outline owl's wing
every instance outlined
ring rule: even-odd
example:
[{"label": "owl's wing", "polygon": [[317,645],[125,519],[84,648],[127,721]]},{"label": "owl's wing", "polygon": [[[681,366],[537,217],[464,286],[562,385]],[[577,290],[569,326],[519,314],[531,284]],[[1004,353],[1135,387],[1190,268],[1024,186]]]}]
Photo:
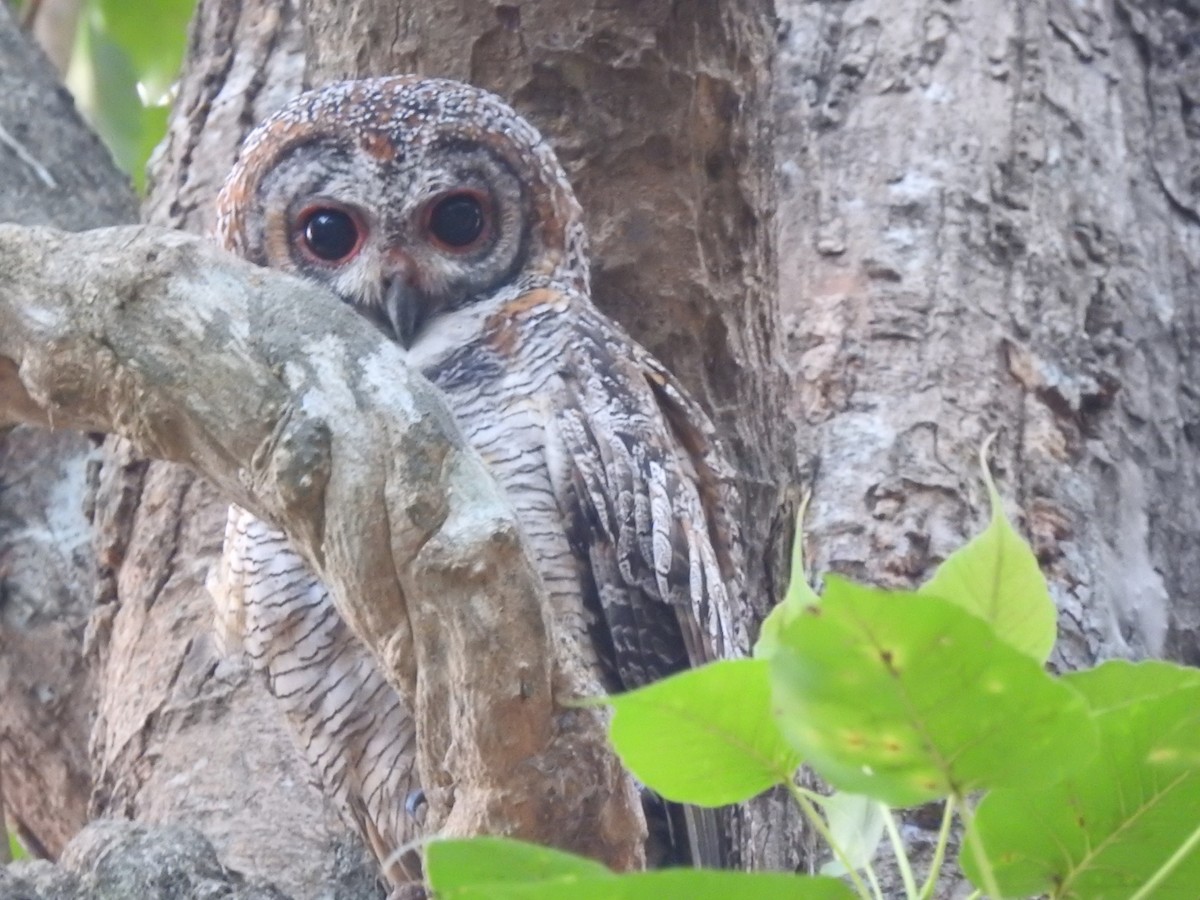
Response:
[{"label": "owl's wing", "polygon": [[565,392],[554,419],[547,445],[557,498],[573,545],[594,585],[585,585],[608,630],[609,648],[617,684],[627,690],[691,666],[746,652],[734,608],[741,593],[739,534],[729,515],[736,503],[730,469],[717,453],[714,429],[706,416],[654,357],[594,312],[583,316],[569,360],[559,369]]},{"label": "owl's wing", "polygon": [[231,507],[219,575],[210,584],[218,609],[218,639],[228,649],[242,648],[254,667],[266,674],[268,688],[285,713],[293,737],[326,796],[331,798],[383,865],[393,882],[421,881],[420,864],[415,854],[394,855],[418,836],[419,827],[406,810],[407,798],[417,790],[415,723],[396,691],[384,679],[371,655],[340,617],[327,591],[292,548],[285,535],[240,508]]},{"label": "owl's wing", "polygon": [[[657,361],[611,324],[588,310],[572,346],[572,356],[559,370],[566,389],[548,438],[548,453],[558,502],[565,518],[572,547],[582,564],[585,600],[600,620],[595,639],[611,683],[628,690],[689,667],[747,652],[734,606],[741,598],[739,534],[729,515],[736,506],[731,470],[719,456],[711,422]],[[694,863],[718,867],[725,860],[716,811],[688,808],[684,812]]]}]

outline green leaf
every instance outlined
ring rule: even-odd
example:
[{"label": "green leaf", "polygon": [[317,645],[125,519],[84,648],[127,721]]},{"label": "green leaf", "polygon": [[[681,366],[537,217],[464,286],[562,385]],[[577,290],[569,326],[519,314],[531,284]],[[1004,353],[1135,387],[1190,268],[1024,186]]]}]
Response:
[{"label": "green leaf", "polygon": [[803,522],[811,494],[806,494],[801,503],[797,516],[796,530],[792,547],[790,579],[788,588],[783,600],[777,604],[763,621],[758,639],[753,649],[753,656],[757,659],[769,659],[777,648],[780,634],[800,615],[806,606],[820,603],[820,598],[807,582],[803,549]]},{"label": "green leaf", "polygon": [[105,142],[118,165],[131,176],[140,193],[144,188],[146,163],[152,151],[164,135],[169,111],[169,88],[177,77],[187,37],[187,26],[196,0],[157,0],[149,4],[130,3],[125,0],[88,0],[81,18],[77,39],[66,81],[80,107]]},{"label": "green leaf", "polygon": [[725,900],[734,896],[742,900],[849,900],[853,895],[842,882],[827,878],[807,878],[775,873],[750,873],[689,869],[672,869],[618,876],[591,860],[519,842],[492,838],[479,838],[471,840],[434,842],[428,847],[426,861],[428,879],[439,900],[510,900],[658,900]]},{"label": "green leaf", "polygon": [[780,733],[771,711],[771,693],[766,662],[755,660],[722,661],[679,674],[608,700],[615,709],[609,735],[624,764],[644,783],[669,800],[703,806],[717,806],[742,801],[792,777],[801,760]]},{"label": "green leaf", "polygon": [[79,34],[67,80],[80,106],[109,149],[118,165],[138,181],[142,173],[137,166],[142,129],[142,106],[136,91],[136,74],[126,54],[98,25],[93,15],[81,18]]},{"label": "green leaf", "polygon": [[14,861],[24,859],[28,857],[25,848],[14,833],[8,832],[9,856],[10,860]]},{"label": "green leaf", "polygon": [[140,116],[140,126],[135,158],[131,164],[134,170],[135,185],[140,193],[145,193],[146,187],[147,166],[154,151],[166,134],[171,110],[168,105],[160,106],[142,106]]},{"label": "green leaf", "polygon": [[1048,658],[1056,637],[1056,609],[1032,550],[1004,516],[1002,503],[985,461],[989,440],[982,449],[980,461],[991,504],[991,522],[985,530],[946,559],[927,583],[921,587],[920,593],[943,598],[961,606],[991,624],[1000,638],[1040,662]]},{"label": "green leaf", "polygon": [[438,840],[431,843],[426,850],[426,870],[429,881],[440,893],[483,883],[496,884],[504,882],[527,883],[556,879],[594,877],[615,877],[613,873],[599,862],[558,850],[520,841],[491,837],[478,837],[464,840]]},{"label": "green leaf", "polygon": [[[1099,730],[1099,752],[1060,783],[1039,789],[995,790],[978,807],[974,823],[1005,895],[1049,894],[1056,898],[1143,898],[1157,900],[1195,900],[1200,879],[1200,671],[1161,662],[1110,661],[1094,669],[1064,677],[1087,701]],[[964,854],[962,868],[978,884],[979,873],[971,858]]]},{"label": "green leaf", "polygon": [[1084,762],[1095,749],[1095,728],[1079,695],[1047,674],[1036,661],[1001,641],[984,622],[948,601],[926,595],[868,589],[829,575],[820,607],[811,607],[782,634],[780,647],[770,662],[775,704],[782,731],[813,768],[836,788],[877,798],[894,806],[907,806],[983,788],[1051,783]]},{"label": "green leaf", "polygon": [[[821,804],[833,839],[850,865],[856,870],[867,868],[874,857],[885,830],[886,808],[876,800],[861,795],[838,792],[824,799]],[[832,859],[821,867],[821,874],[837,876],[846,873],[846,868],[839,859]]]},{"label": "green leaf", "polygon": [[132,3],[127,0],[92,0],[99,14],[97,19],[102,29],[126,54],[151,105],[159,103],[178,75],[186,45],[187,31],[196,0],[155,0],[151,3]]}]

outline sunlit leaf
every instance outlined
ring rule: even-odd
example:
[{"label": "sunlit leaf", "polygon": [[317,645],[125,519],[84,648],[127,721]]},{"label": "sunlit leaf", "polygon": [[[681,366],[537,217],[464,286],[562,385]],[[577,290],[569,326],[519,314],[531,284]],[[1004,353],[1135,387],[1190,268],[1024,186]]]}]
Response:
[{"label": "sunlit leaf", "polygon": [[426,870],[430,882],[441,892],[483,883],[494,884],[503,882],[528,883],[554,879],[592,877],[613,877],[613,873],[598,862],[558,850],[524,842],[492,837],[479,837],[466,840],[439,840],[430,844],[426,852]]},{"label": "sunlit leaf", "polygon": [[632,900],[789,900],[849,900],[853,895],[843,883],[829,878],[807,878],[775,873],[751,873],[690,869],[671,869],[617,876],[590,860],[517,842],[497,839],[476,839],[468,841],[437,841],[429,846],[426,859],[429,882],[439,900]]},{"label": "sunlit leaf", "polygon": [[986,464],[986,443],[980,461],[991,504],[991,521],[985,530],[947,558],[919,592],[956,603],[989,623],[1000,638],[1040,662],[1048,658],[1056,637],[1056,609],[1032,550],[1005,517],[1002,503]]},{"label": "sunlit leaf", "polygon": [[[1064,678],[1086,699],[1099,729],[1099,752],[1060,783],[1039,789],[1008,789],[991,792],[981,803],[974,821],[1005,895],[1026,896],[1047,893],[1056,898],[1134,898],[1158,872],[1165,875],[1145,897],[1155,900],[1195,900],[1200,882],[1200,697],[1200,671],[1161,662],[1110,661],[1093,670],[1075,673]],[[976,884],[980,876],[974,861],[965,853],[961,865]],[[1175,855],[1173,869],[1163,867]]]},{"label": "sunlit leaf", "polygon": [[641,781],[669,800],[705,806],[718,806],[745,800],[791,777],[801,761],[780,733],[771,711],[771,695],[766,662],[756,660],[723,661],[671,677],[609,700],[615,710],[609,735],[623,762]]},{"label": "sunlit leaf", "polygon": [[811,766],[837,789],[871,796],[898,807],[992,786],[1050,784],[1083,762],[1095,749],[1095,728],[1078,693],[1047,675],[1036,661],[999,640],[985,622],[947,601],[919,594],[877,591],[830,576],[820,606],[811,606],[781,634],[781,643],[770,663],[775,702],[783,732]]},{"label": "sunlit leaf", "polygon": [[[831,835],[850,866],[856,870],[865,868],[873,860],[885,829],[886,808],[879,801],[860,795],[838,792],[824,799],[822,805]],[[839,859],[834,858],[821,867],[822,874],[834,876],[845,874],[846,868]]]}]

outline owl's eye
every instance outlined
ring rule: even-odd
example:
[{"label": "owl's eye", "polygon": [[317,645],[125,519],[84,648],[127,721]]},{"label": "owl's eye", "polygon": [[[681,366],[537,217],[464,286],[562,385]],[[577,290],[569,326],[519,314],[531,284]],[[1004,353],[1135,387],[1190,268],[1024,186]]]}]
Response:
[{"label": "owl's eye", "polygon": [[355,254],[361,245],[363,232],[355,218],[345,210],[333,207],[317,207],[304,212],[299,219],[299,236],[304,248],[313,256],[326,262],[343,262]]},{"label": "owl's eye", "polygon": [[445,249],[460,251],[469,249],[478,242],[488,226],[488,212],[485,198],[474,191],[457,191],[441,197],[427,209],[427,230],[436,243]]}]

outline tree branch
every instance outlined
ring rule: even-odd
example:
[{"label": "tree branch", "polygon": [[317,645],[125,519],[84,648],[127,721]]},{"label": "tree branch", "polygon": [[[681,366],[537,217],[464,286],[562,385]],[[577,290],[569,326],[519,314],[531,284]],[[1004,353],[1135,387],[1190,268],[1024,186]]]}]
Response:
[{"label": "tree branch", "polygon": [[[444,834],[503,833],[580,850],[626,869],[642,859],[636,792],[604,745],[603,716],[593,710],[566,710],[557,701],[573,680],[556,663],[542,585],[505,497],[460,434],[434,388],[405,366],[403,352],[324,290],[287,276],[253,267],[191,236],[146,228],[108,229],[78,234],[0,226],[0,422],[28,421],[121,434],[147,455],[189,464],[222,488],[234,501],[282,528],[330,589],[342,614],[418,717],[418,769],[430,803],[430,824]],[[551,771],[557,789],[545,789]]]}]

